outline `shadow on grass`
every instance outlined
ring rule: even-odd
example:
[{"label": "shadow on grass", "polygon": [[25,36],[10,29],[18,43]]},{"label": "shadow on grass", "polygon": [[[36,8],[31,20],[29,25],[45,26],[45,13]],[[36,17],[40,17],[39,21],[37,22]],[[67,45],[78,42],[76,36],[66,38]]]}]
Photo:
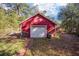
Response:
[{"label": "shadow on grass", "polygon": [[[30,53],[31,53],[31,55],[34,55],[35,56],[35,55],[38,55],[38,56],[75,56],[76,54],[77,56],[79,55],[78,53],[77,54],[75,50],[78,47],[74,48],[74,43],[76,43],[76,41],[75,41],[75,37],[71,36],[71,38],[67,38],[70,37],[70,36],[66,36],[66,38],[65,37],[63,38],[63,37],[61,39],[56,39],[56,38],[48,39],[46,38],[46,39],[31,39],[31,42],[29,42],[29,44],[28,44],[29,46],[27,48],[29,48],[31,52]],[[73,38],[73,39],[72,38]],[[76,46],[76,45],[75,45]],[[78,50],[79,51],[79,50]]]},{"label": "shadow on grass", "polygon": [[[26,53],[28,53],[28,55],[38,56],[36,55],[41,56],[66,56],[67,55],[68,56],[75,55],[73,56],[78,55],[79,55],[79,53],[76,53],[76,50],[78,50],[79,51],[78,49],[79,49],[79,48],[77,48],[76,46],[78,45],[78,47],[79,47],[79,45],[76,43],[77,41],[79,44],[79,39],[78,41],[79,37],[72,36],[72,35],[67,34],[65,35],[61,35],[63,36],[59,39],[55,38],[48,39],[48,38],[41,39],[37,39],[23,38],[21,39],[25,39],[23,43],[26,43],[22,45],[25,46],[26,50],[27,48],[31,51]],[[15,50],[18,49],[16,48],[20,46],[20,44],[16,45],[18,44],[14,44],[16,43],[19,38],[20,40],[20,33],[17,33],[13,35],[8,35],[4,37],[0,38],[0,42],[4,43],[4,42],[8,44],[9,43],[13,43],[13,44],[8,46],[6,50],[5,48],[5,51],[3,50],[0,51],[0,53],[3,53],[1,54],[0,55],[9,55],[7,54],[12,55],[15,53],[13,51],[13,54],[10,54],[10,51],[8,52],[4,52],[8,49],[12,50],[14,50],[14,48],[15,45]],[[12,45],[13,47],[12,49],[10,49]],[[4,45],[6,45],[5,43]]]},{"label": "shadow on grass", "polygon": [[[36,39],[33,39],[33,42],[30,48],[30,49],[32,53],[32,55],[40,55],[44,56],[42,55],[52,56],[65,55],[71,55],[71,49],[70,51],[71,47],[63,45],[66,43],[62,44],[64,43],[61,43],[60,39],[59,41],[50,40],[46,39],[38,39],[40,40]],[[69,50],[69,48],[70,48],[70,49]]]},{"label": "shadow on grass", "polygon": [[16,42],[17,39],[21,39],[21,37],[20,33],[15,33],[13,34],[6,34],[5,36],[1,37],[0,38],[0,42],[2,42],[2,41],[7,43],[12,42]]},{"label": "shadow on grass", "polygon": [[0,37],[0,56],[8,56],[15,55],[17,52],[18,51],[23,48],[24,48],[24,40],[20,39],[20,37],[18,36],[17,35],[19,35],[19,34],[15,35],[5,35],[7,36]]}]

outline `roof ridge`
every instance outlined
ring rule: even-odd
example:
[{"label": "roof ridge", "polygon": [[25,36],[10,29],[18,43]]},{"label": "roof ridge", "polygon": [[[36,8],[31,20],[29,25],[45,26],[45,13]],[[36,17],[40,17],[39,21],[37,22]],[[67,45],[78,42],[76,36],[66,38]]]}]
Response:
[{"label": "roof ridge", "polygon": [[40,15],[45,18],[49,21],[55,23],[53,24],[58,24],[56,22],[49,20],[50,19],[43,14],[44,13],[39,12],[37,13],[33,15],[32,15],[26,19],[21,22],[20,24],[24,22],[25,21],[30,21],[27,19],[29,19],[37,15]]}]

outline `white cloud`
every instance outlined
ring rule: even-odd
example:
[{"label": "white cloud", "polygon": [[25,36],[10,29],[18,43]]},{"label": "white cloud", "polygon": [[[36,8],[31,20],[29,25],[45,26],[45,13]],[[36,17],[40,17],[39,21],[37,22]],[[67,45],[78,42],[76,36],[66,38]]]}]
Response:
[{"label": "white cloud", "polygon": [[60,9],[60,6],[64,6],[64,7],[68,4],[66,3],[34,3],[34,5],[37,5],[39,9],[39,11],[43,11],[46,10],[47,11],[46,15],[53,16],[55,16],[56,17],[60,11],[59,7]]},{"label": "white cloud", "polygon": [[68,4],[66,3],[34,3],[34,7],[36,5],[38,5],[38,8],[41,10],[47,10],[53,8],[55,8],[57,6],[66,6]]}]

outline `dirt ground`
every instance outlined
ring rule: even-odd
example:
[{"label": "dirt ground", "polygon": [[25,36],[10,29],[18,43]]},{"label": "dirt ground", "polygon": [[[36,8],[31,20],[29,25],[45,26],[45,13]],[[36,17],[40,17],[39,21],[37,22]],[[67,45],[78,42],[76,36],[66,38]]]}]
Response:
[{"label": "dirt ground", "polygon": [[[52,56],[50,55],[54,56],[52,55],[57,56],[63,56],[61,55],[66,56],[64,55],[69,56],[78,56],[79,54],[79,37],[75,36],[76,35],[67,34],[63,34],[61,38],[62,39],[51,38],[53,39],[46,39],[48,38],[44,39],[28,39],[29,40],[30,40],[28,44],[27,43],[26,48],[29,48],[31,56],[32,55],[41,55],[44,56],[42,55]],[[27,39],[26,39],[26,40],[27,40]]]},{"label": "dirt ground", "polygon": [[12,35],[7,36],[9,35],[5,35],[5,37],[3,36],[4,37],[0,37],[0,41],[2,39],[8,39],[6,38],[10,39],[7,41],[16,41],[17,38],[19,40],[20,39],[24,40],[25,45],[24,43],[25,48],[24,52],[26,49],[26,54],[25,56],[29,55],[27,56],[79,56],[79,37],[75,36],[76,35],[66,34],[62,34],[61,39],[52,38],[50,39],[46,38],[42,39],[36,39],[24,38],[20,37],[20,36],[19,32],[18,34],[14,35],[16,34]]}]

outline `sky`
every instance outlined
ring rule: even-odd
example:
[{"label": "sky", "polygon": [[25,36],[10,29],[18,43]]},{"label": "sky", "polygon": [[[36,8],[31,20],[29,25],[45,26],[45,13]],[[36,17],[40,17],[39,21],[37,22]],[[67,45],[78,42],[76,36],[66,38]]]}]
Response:
[{"label": "sky", "polygon": [[[33,6],[36,6],[37,5],[39,9],[39,11],[43,11],[46,10],[47,12],[46,11],[46,16],[53,16],[56,20],[57,18],[57,16],[60,11],[60,9],[63,5],[64,8],[67,4],[68,3],[33,3]],[[6,10],[11,8],[7,7],[9,8],[5,7],[5,6],[4,4],[3,6]],[[28,4],[31,5],[32,8],[32,4]]]},{"label": "sky", "polygon": [[53,16],[56,20],[57,18],[57,16],[60,11],[60,8],[63,7],[67,6],[67,3],[46,3],[40,4],[42,3],[38,4],[40,3],[34,3],[34,7],[36,4],[41,12],[42,11],[46,10],[47,11],[46,15],[51,16],[52,17]]},{"label": "sky", "polygon": [[[47,11],[45,15],[48,16],[50,16],[51,19],[55,18],[54,19],[54,20],[58,20],[58,14],[60,11],[61,6],[62,7],[66,7],[67,5],[67,3],[30,3],[28,4],[32,6],[30,7],[37,6],[38,6],[39,11],[43,11],[46,10]],[[5,7],[6,10],[11,8],[6,8],[4,4],[3,7]]]}]

